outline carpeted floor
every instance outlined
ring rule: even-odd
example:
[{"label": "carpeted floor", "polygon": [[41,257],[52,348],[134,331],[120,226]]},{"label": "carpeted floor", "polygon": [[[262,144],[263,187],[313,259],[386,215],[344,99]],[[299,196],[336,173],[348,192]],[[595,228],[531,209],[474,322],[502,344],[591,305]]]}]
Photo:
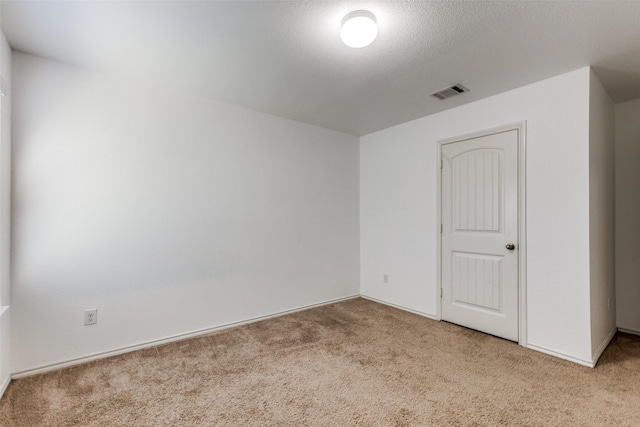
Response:
[{"label": "carpeted floor", "polygon": [[618,334],[594,370],[526,349],[506,341],[443,322],[437,322],[360,298],[240,327],[215,334],[114,357],[12,382],[0,403],[0,426],[434,426],[589,426],[640,425],[640,337]]}]

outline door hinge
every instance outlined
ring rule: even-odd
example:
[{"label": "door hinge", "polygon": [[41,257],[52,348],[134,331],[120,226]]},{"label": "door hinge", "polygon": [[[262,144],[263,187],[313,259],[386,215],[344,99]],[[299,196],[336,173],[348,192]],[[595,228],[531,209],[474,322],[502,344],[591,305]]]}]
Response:
[{"label": "door hinge", "polygon": [[441,286],[440,291],[440,297],[441,299],[443,295],[443,291]]},{"label": "door hinge", "polygon": [[441,230],[440,231],[442,235],[443,232],[443,224],[441,224]]},{"label": "door hinge", "polygon": [[443,169],[443,161],[441,158],[441,169]]}]

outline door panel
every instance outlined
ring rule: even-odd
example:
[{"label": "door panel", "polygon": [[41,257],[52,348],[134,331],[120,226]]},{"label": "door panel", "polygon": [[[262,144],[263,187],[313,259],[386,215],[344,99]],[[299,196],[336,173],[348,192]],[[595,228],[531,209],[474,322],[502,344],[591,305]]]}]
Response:
[{"label": "door panel", "polygon": [[455,231],[499,231],[500,219],[500,190],[498,185],[492,185],[499,182],[499,174],[500,152],[496,150],[477,150],[459,156],[452,161],[454,214]]},{"label": "door panel", "polygon": [[452,252],[452,271],[453,303],[471,305],[479,309],[501,310],[501,299],[500,301],[502,283],[500,275],[502,268],[502,258],[483,254],[475,254]]},{"label": "door panel", "polygon": [[[518,215],[517,184],[518,130],[512,130],[442,145],[442,250],[442,319],[512,340],[518,341],[518,259],[517,255]],[[506,248],[509,243],[516,245],[514,251]]]}]

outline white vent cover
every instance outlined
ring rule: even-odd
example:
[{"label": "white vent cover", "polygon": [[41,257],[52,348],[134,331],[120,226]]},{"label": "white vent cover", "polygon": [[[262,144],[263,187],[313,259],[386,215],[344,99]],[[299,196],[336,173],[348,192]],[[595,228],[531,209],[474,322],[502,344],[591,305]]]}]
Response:
[{"label": "white vent cover", "polygon": [[464,93],[469,92],[469,90],[460,84],[456,84],[451,86],[430,94],[432,96],[440,100],[444,100],[451,97]]}]

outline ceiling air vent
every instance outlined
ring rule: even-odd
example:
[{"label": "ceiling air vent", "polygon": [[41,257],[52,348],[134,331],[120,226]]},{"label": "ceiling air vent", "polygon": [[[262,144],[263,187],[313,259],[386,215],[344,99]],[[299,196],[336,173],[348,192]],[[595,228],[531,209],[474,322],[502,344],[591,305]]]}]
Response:
[{"label": "ceiling air vent", "polygon": [[430,95],[440,100],[444,100],[462,93],[469,92],[469,90],[460,84],[456,84],[454,85],[438,91],[431,94]]}]

